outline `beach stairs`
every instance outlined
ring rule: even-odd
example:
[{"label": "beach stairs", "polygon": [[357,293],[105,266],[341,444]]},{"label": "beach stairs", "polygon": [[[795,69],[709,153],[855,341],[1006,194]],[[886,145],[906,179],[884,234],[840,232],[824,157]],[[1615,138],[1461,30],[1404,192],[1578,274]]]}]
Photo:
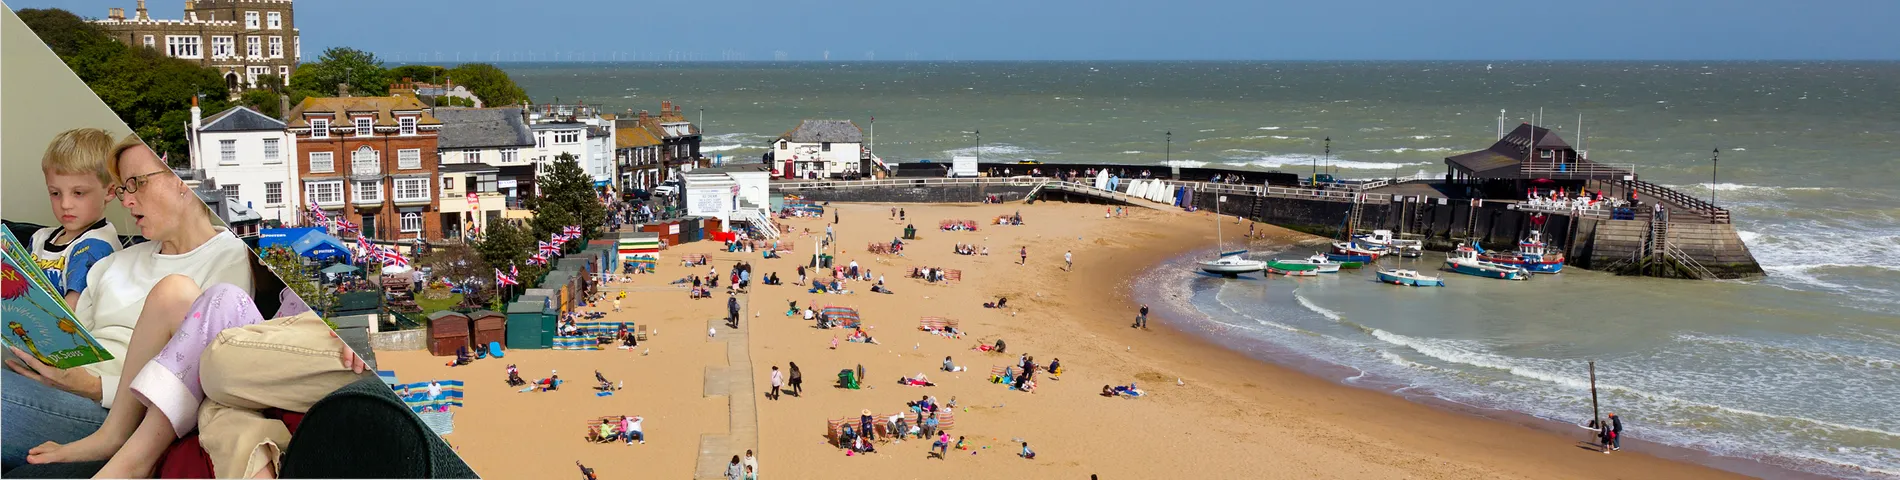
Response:
[{"label": "beach stairs", "polygon": [[769,218],[760,214],[757,210],[751,209],[742,209],[733,212],[733,219],[750,223],[764,238],[769,239],[779,238],[782,234],[777,228],[774,222]]}]

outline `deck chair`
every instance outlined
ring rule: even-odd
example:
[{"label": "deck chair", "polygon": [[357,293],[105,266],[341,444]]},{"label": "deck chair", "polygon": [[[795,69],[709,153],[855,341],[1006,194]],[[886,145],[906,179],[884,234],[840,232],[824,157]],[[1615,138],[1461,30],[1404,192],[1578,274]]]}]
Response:
[{"label": "deck chair", "polygon": [[636,340],[643,341],[647,339],[647,325],[636,325],[634,333]]}]

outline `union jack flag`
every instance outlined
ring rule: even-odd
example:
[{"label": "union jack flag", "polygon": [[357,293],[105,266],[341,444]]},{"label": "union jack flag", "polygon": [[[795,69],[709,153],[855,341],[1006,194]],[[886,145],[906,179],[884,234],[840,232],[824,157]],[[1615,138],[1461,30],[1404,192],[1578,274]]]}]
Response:
[{"label": "union jack flag", "polygon": [[408,267],[410,263],[407,259],[393,249],[386,249],[381,253],[381,257],[386,265]]},{"label": "union jack flag", "polygon": [[375,255],[379,253],[379,250],[372,244],[368,241],[367,236],[359,235],[356,238],[358,245],[362,251],[362,254],[367,256],[371,255]]},{"label": "union jack flag", "polygon": [[539,255],[544,255],[551,254],[558,251],[558,247],[554,244],[547,242],[538,242]]},{"label": "union jack flag", "polygon": [[502,273],[500,270],[496,269],[495,274],[496,285],[498,286],[519,285],[518,281],[513,277]]},{"label": "union jack flag", "polygon": [[343,218],[338,218],[335,223],[338,229],[345,232],[356,231],[360,228],[358,225]]},{"label": "union jack flag", "polygon": [[320,209],[313,205],[309,207],[310,215],[314,220],[315,223],[322,224],[329,224],[329,219]]},{"label": "union jack flag", "polygon": [[540,253],[536,253],[527,260],[530,265],[543,265],[547,263],[547,258],[544,254]]},{"label": "union jack flag", "polygon": [[574,237],[578,237],[583,235],[583,231],[581,227],[577,226],[568,226],[563,228],[563,234],[571,238]]},{"label": "union jack flag", "polygon": [[511,264],[509,275],[512,277],[518,277],[519,273],[516,265]]}]

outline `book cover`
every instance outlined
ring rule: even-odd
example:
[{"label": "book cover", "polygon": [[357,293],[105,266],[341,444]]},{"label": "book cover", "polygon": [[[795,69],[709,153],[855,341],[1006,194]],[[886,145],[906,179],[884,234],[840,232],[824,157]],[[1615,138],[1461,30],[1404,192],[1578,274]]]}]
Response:
[{"label": "book cover", "polygon": [[76,317],[60,297],[51,293],[55,290],[31,259],[31,254],[10,232],[0,233],[4,238],[5,247],[4,262],[0,267],[0,316],[5,322],[5,328],[0,335],[8,345],[18,348],[48,365],[64,369],[105,361],[114,358],[77,322]]}]

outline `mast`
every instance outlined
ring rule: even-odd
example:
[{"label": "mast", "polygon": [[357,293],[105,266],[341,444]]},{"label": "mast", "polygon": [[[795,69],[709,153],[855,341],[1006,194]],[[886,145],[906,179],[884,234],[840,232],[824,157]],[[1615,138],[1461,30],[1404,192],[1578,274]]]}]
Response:
[{"label": "mast", "polygon": [[1589,367],[1592,399],[1593,421],[1600,420],[1599,412],[1598,399],[1596,384],[1596,378],[1593,360],[1588,363]]}]

